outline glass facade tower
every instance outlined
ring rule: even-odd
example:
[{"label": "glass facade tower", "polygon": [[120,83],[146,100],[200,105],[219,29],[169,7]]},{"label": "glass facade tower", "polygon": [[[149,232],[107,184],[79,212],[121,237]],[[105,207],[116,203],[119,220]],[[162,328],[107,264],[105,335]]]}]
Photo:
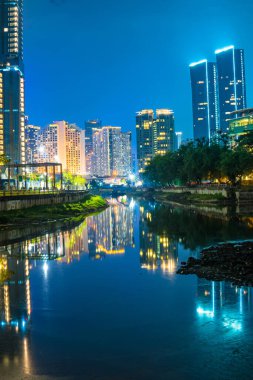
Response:
[{"label": "glass facade tower", "polygon": [[23,0],[0,0],[0,154],[6,154],[11,160],[11,162],[21,163],[25,163],[25,121],[24,88],[23,47]]},{"label": "glass facade tower", "polygon": [[219,128],[217,93],[217,75],[216,64],[203,59],[202,61],[190,64],[190,69],[192,93],[193,128],[194,140],[204,138],[210,140],[216,133]]},{"label": "glass facade tower", "polygon": [[220,120],[220,129],[223,133],[228,131],[228,121],[232,112],[247,108],[246,93],[245,74],[244,51],[243,49],[237,49],[233,46],[228,46],[228,47],[221,49],[215,51],[217,64],[217,77],[219,102]]}]

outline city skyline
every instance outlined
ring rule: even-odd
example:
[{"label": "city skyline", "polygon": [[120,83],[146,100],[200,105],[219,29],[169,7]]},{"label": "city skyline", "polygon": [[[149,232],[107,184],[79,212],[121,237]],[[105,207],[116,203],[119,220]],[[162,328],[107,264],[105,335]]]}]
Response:
[{"label": "city skyline", "polygon": [[216,50],[214,53],[216,58],[215,62],[210,62],[206,59],[189,64],[190,70],[192,94],[193,130],[193,136],[194,140],[204,138],[210,140],[217,137],[218,133],[228,133],[229,129],[229,122],[234,112],[247,108],[247,94],[246,90],[247,84],[245,73],[245,68],[244,49],[239,49],[232,45]]},{"label": "city skyline", "polygon": [[[191,93],[188,65],[203,58],[212,59],[212,52],[221,47],[233,44],[245,49],[246,74],[248,85],[248,105],[253,104],[253,95],[251,87],[253,76],[250,69],[253,62],[253,51],[246,33],[246,27],[253,5],[247,2],[243,8],[235,3],[227,2],[227,7],[215,1],[207,7],[209,12],[215,9],[216,19],[209,21],[208,14],[200,8],[200,2],[196,0],[191,5],[194,19],[198,19],[198,25],[191,20],[192,27],[188,19],[189,5],[185,4],[183,13],[177,17],[177,26],[172,16],[177,10],[177,5],[166,4],[160,0],[155,7],[148,3],[143,9],[143,0],[134,4],[131,0],[125,10],[130,19],[127,25],[121,25],[123,6],[115,5],[113,0],[107,7],[99,0],[97,6],[84,4],[78,0],[79,12],[74,26],[70,17],[74,12],[74,8],[68,0],[58,6],[47,2],[39,4],[26,0],[25,11],[27,32],[25,32],[25,50],[27,86],[27,111],[33,124],[43,124],[42,110],[33,108],[35,103],[43,104],[43,108],[50,120],[59,119],[71,120],[81,126],[89,119],[101,118],[105,125],[121,125],[133,131],[135,123],[134,116],[137,109],[170,107],[175,111],[176,121],[176,130],[182,130],[186,138],[192,136]],[[59,87],[60,79],[68,64],[64,62],[66,42],[70,48],[71,62],[76,68],[75,73],[71,73],[71,80],[67,78],[64,84],[66,90],[62,95]],[[64,22],[66,16],[70,21],[67,30],[53,30],[53,25]],[[185,39],[185,34],[179,31],[180,20],[190,30]],[[146,46],[154,48],[147,65],[146,63]],[[42,22],[50,26],[48,31],[43,37],[41,34]],[[158,29],[152,27],[152,32],[146,28],[151,17]],[[76,58],[73,51],[81,45],[84,51]],[[109,12],[110,23],[105,23],[104,12]],[[73,35],[65,40],[66,32],[73,28]],[[234,10],[238,7],[243,17],[237,18]],[[54,103],[50,104],[51,95],[47,95],[50,90],[54,95]],[[40,72],[40,77],[35,71],[35,62]],[[71,101],[68,95],[70,91],[75,100]],[[185,102],[182,113],[182,93]],[[38,21],[42,11],[43,21]],[[86,18],[84,23],[79,22],[82,17]],[[80,37],[74,38],[75,31]],[[156,55],[160,56],[156,63]],[[57,68],[58,74],[53,74]],[[170,25],[166,21],[169,17]],[[50,53],[50,66],[48,59]],[[48,82],[44,82],[47,76]],[[156,16],[153,20],[154,11]],[[34,90],[40,88],[39,92]]]}]

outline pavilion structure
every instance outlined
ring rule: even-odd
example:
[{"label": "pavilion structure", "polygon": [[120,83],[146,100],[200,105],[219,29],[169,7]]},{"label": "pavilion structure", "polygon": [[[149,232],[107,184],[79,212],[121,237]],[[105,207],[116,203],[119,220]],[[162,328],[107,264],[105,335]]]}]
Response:
[{"label": "pavilion structure", "polygon": [[51,170],[53,177],[53,187],[55,190],[56,184],[56,170],[57,168],[57,173],[60,173],[60,190],[62,190],[63,186],[63,175],[62,164],[60,163],[29,163],[27,164],[13,164],[1,165],[3,166],[7,169],[8,177],[8,186],[9,190],[10,188],[11,173],[15,173],[15,175],[17,179],[17,188],[19,191],[19,176],[20,176],[24,175],[25,187],[27,187],[27,178],[26,174],[28,169],[38,169],[39,171],[44,170],[45,176],[46,191],[47,189],[48,191],[49,177],[49,173]]}]

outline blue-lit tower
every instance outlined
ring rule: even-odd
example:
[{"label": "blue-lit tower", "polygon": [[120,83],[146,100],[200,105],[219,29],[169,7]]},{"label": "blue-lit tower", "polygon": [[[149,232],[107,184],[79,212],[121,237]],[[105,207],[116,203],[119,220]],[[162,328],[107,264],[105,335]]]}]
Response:
[{"label": "blue-lit tower", "polygon": [[25,123],[24,88],[23,46],[23,0],[0,0],[0,155],[5,154],[10,158],[12,163],[25,163]]},{"label": "blue-lit tower", "polygon": [[192,93],[193,130],[194,140],[204,138],[209,140],[216,135],[216,133],[219,127],[217,94],[217,75],[216,64],[206,60],[202,60],[191,64],[190,69]]},{"label": "blue-lit tower", "polygon": [[219,102],[220,124],[220,129],[222,133],[227,132],[228,128],[228,120],[230,117],[231,112],[237,111],[241,109],[245,109],[247,107],[246,94],[245,68],[244,57],[244,49],[237,49],[233,46],[229,46],[215,51],[217,64],[217,74],[218,94]]}]

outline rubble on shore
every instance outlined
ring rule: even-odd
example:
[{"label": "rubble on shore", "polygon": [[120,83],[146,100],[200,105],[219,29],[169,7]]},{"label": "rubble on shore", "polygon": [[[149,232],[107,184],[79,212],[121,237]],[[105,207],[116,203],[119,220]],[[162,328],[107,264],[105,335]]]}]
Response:
[{"label": "rubble on shore", "polygon": [[202,250],[200,259],[190,257],[187,263],[182,263],[181,267],[176,273],[183,275],[195,274],[200,278],[204,278],[211,281],[226,281],[230,282],[234,285],[241,286],[253,286],[253,241],[247,241],[243,242],[234,242],[224,243],[214,246],[212,246]]}]

